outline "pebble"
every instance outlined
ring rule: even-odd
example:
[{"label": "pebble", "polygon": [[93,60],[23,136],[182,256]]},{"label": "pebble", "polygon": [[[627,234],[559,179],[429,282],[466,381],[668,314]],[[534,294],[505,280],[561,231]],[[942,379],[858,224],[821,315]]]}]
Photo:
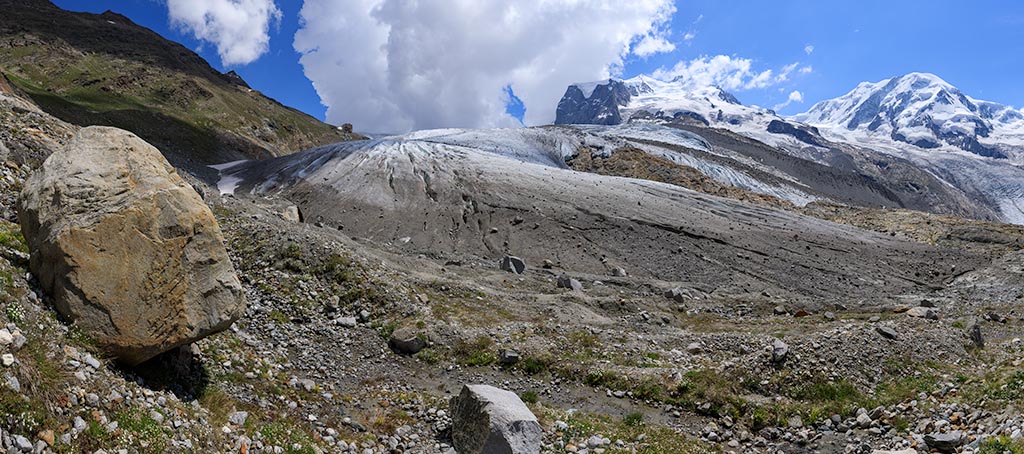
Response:
[{"label": "pebble", "polygon": [[76,416],[73,421],[73,429],[76,433],[84,431],[88,426],[85,420],[78,416]]},{"label": "pebble", "polygon": [[12,348],[16,351],[20,350],[27,342],[27,338],[19,331],[15,331],[13,334],[13,341]]},{"label": "pebble", "polygon": [[12,375],[7,378],[6,386],[12,390],[17,393],[21,391],[20,381],[14,376]]},{"label": "pebble", "polygon": [[243,426],[248,418],[248,412],[242,411],[237,411],[229,414],[228,421],[232,424],[239,426]]},{"label": "pebble", "polygon": [[24,452],[28,452],[33,449],[33,445],[30,440],[17,434],[14,438],[14,444],[16,448]]}]

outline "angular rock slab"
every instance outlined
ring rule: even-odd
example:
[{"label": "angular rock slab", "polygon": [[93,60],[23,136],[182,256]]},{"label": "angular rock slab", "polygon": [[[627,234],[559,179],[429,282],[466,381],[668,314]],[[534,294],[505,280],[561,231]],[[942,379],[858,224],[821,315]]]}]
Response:
[{"label": "angular rock slab", "polygon": [[133,365],[226,328],[244,313],[246,301],[225,247],[223,236],[210,209],[155,148],[127,131],[105,127],[90,127],[82,129],[64,149],[50,156],[26,183],[19,200],[19,219],[31,251],[30,268],[50,295],[59,314],[76,324],[104,350],[126,364]]},{"label": "angular rock slab", "polygon": [[959,430],[947,433],[934,433],[925,435],[924,440],[927,446],[940,452],[955,452],[965,441],[965,435],[963,431]]},{"label": "angular rock slab", "polygon": [[511,272],[517,274],[523,274],[526,269],[526,264],[524,260],[518,257],[512,256],[504,256],[500,263],[500,270]]},{"label": "angular rock slab", "polygon": [[465,385],[458,396],[451,399],[452,427],[452,435],[455,449],[461,454],[531,454],[540,453],[542,430],[537,419],[517,395],[512,392],[486,385]]},{"label": "angular rock slab", "polygon": [[566,276],[559,276],[556,281],[557,288],[564,288],[569,289],[576,292],[583,292],[583,286],[577,279]]}]

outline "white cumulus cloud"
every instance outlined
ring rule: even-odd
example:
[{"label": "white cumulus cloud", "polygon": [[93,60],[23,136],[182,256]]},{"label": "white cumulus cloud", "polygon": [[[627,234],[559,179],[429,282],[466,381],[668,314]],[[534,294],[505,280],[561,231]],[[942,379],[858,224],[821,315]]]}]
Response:
[{"label": "white cumulus cloud", "polygon": [[646,35],[633,47],[632,52],[638,56],[645,57],[660,53],[670,52],[675,49],[675,45],[670,42],[664,36]]},{"label": "white cumulus cloud", "polygon": [[267,52],[269,45],[269,29],[281,19],[281,12],[272,0],[167,0],[168,12],[173,25],[193,35],[198,39],[214,45],[223,64],[228,66],[249,64]]},{"label": "white cumulus cloud", "polygon": [[792,64],[784,66],[780,71],[777,77],[776,76],[776,81],[779,83],[787,81],[789,79],[789,75],[795,70],[796,70],[800,63],[792,63]]},{"label": "white cumulus cloud", "polygon": [[811,55],[814,51],[816,47],[810,44],[809,44],[804,47],[804,51],[807,55]]},{"label": "white cumulus cloud", "polygon": [[300,16],[301,24],[293,45],[302,56],[300,62],[327,109],[328,122],[352,122],[365,131],[395,132],[421,128],[511,126],[520,124],[505,112],[509,85],[526,106],[525,123],[529,125],[551,123],[557,103],[569,83],[602,79],[620,73],[625,57],[645,56],[675,48],[665,37],[669,20],[676,10],[671,0],[635,0],[626,5],[615,0],[455,0],[443,1],[369,0],[305,0]]},{"label": "white cumulus cloud", "polygon": [[804,101],[803,94],[799,91],[794,90],[789,94],[787,99],[785,102],[778,104],[773,107],[773,110],[777,111],[793,103],[801,103]]},{"label": "white cumulus cloud", "polygon": [[802,67],[797,71],[801,74],[809,74],[813,71],[813,67],[809,65],[807,66]]},{"label": "white cumulus cloud", "polygon": [[679,62],[671,68],[660,68],[654,72],[653,77],[662,80],[678,80],[696,87],[713,85],[718,86],[726,90],[743,90],[768,88],[788,81],[791,73],[798,67],[797,63],[784,66],[778,70],[766,69],[757,71],[753,70],[753,61],[749,59],[724,55],[718,55],[711,57],[703,56],[687,61]]}]

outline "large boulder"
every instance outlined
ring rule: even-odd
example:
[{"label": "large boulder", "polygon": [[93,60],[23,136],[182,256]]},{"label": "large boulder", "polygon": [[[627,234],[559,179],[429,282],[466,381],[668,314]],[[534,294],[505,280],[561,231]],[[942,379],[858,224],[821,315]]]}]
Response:
[{"label": "large boulder", "polygon": [[906,313],[908,316],[918,318],[923,318],[931,320],[936,320],[939,318],[937,313],[935,309],[922,306],[916,306],[918,307],[913,307],[907,310]]},{"label": "large boulder", "polygon": [[129,132],[110,127],[90,127],[82,129],[62,151],[52,154],[26,183],[19,200],[19,218],[31,252],[30,267],[52,299],[58,312],[89,335],[104,350],[126,364],[133,365],[226,328],[245,312],[245,299],[226,250],[223,236],[210,209],[155,148]]},{"label": "large boulder", "polygon": [[517,395],[512,392],[486,385],[468,385],[463,387],[461,394],[453,398],[450,405],[452,417],[452,436],[455,449],[461,454],[532,454],[540,452],[542,434],[542,430],[537,419]]}]

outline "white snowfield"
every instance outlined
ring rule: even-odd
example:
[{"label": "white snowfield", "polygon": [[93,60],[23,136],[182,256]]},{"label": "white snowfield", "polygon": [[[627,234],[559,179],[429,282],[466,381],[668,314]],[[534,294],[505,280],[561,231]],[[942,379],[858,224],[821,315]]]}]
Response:
[{"label": "white snowfield", "polygon": [[[318,172],[326,162],[353,152],[376,156],[386,163],[394,161],[388,155],[402,156],[415,162],[434,157],[456,155],[486,162],[490,166],[521,169],[524,163],[571,173],[565,159],[576,154],[581,147],[586,147],[605,157],[624,146],[631,145],[676,163],[694,167],[719,182],[760,193],[776,196],[800,205],[816,200],[814,196],[793,187],[765,183],[739,170],[675,149],[634,142],[638,139],[657,142],[712,154],[712,147],[700,136],[691,132],[649,123],[634,123],[612,126],[581,125],[511,129],[446,129],[418,131],[404,135],[366,141],[338,143],[311,150],[304,156],[271,173],[269,177],[249,190],[255,193],[267,193]],[[212,167],[222,171],[218,186],[222,194],[233,194],[241,183],[246,166],[233,162]],[[730,158],[745,160],[747,165],[758,166],[787,180],[791,177],[745,157],[729,155]]]}]

